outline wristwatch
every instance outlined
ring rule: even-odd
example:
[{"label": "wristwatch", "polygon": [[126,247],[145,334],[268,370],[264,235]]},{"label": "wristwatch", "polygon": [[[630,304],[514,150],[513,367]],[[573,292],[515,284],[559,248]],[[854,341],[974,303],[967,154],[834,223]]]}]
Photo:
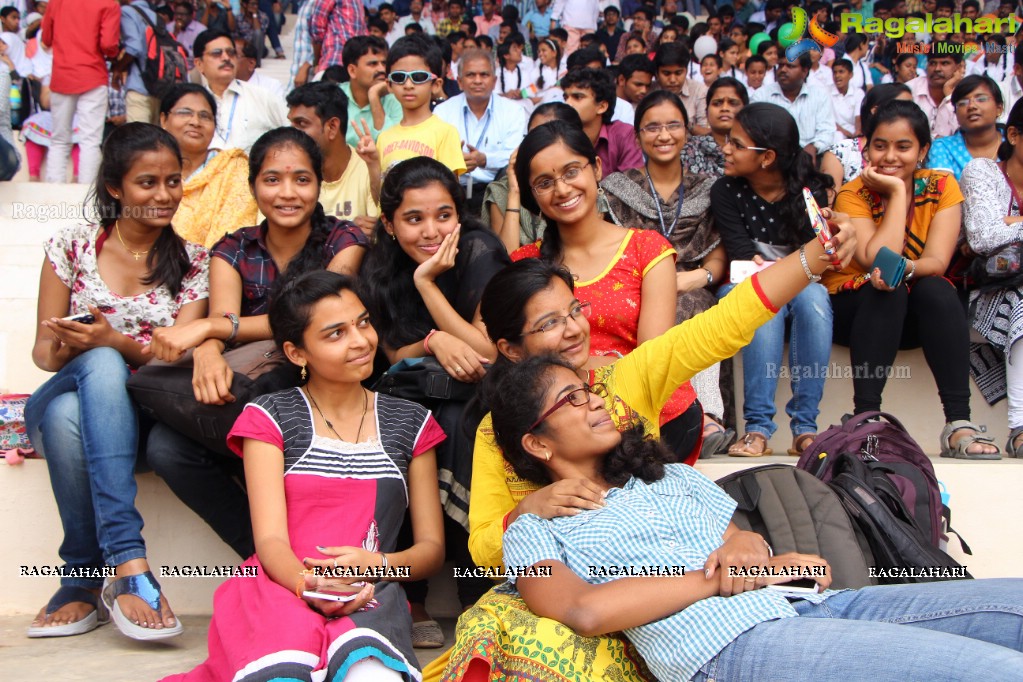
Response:
[{"label": "wristwatch", "polygon": [[812,283],[820,282],[822,278],[821,275],[814,274],[810,268],[805,253],[805,246],[801,246],[799,250],[799,256],[801,264],[808,279]]},{"label": "wristwatch", "polygon": [[225,312],[222,317],[229,319],[232,325],[232,329],[230,334],[224,341],[227,343],[231,343],[237,336],[239,329],[239,317],[235,313],[229,312]]},{"label": "wristwatch", "polygon": [[709,269],[705,267],[700,268],[705,270],[707,279],[707,286],[713,285],[714,280],[713,275]]}]

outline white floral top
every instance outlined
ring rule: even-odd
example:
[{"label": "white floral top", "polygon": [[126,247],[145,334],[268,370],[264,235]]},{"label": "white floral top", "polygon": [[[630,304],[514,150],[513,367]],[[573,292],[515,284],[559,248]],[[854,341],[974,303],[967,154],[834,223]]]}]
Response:
[{"label": "white floral top", "polygon": [[172,326],[182,306],[188,303],[208,298],[208,278],[209,256],[207,248],[185,241],[185,246],[191,266],[183,279],[181,289],[176,297],[172,297],[169,289],[163,285],[133,297],[125,297],[112,292],[98,273],[96,242],[102,231],[101,226],[86,224],[66,227],[57,232],[44,246],[48,260],[61,281],[71,289],[70,314],[88,313],[88,305],[96,306],[105,316],[113,328],[141,344],[149,344],[154,328]]}]

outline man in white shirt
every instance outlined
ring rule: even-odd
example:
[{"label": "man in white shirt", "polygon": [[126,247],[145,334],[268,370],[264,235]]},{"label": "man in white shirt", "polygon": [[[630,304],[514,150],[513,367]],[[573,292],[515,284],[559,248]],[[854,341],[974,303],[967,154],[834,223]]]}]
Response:
[{"label": "man in white shirt", "polygon": [[814,159],[832,146],[836,130],[832,104],[827,92],[821,89],[808,87],[805,82],[811,66],[810,56],[804,52],[794,64],[786,60],[779,60],[777,74],[775,83],[764,86],[751,96],[751,102],[767,102],[777,104],[790,112],[797,123],[800,138],[799,143]]},{"label": "man in white shirt", "polygon": [[391,47],[397,40],[405,35],[404,27],[399,25],[397,14],[393,5],[389,3],[382,3],[378,10],[378,18],[384,22],[388,29],[384,38]]},{"label": "man in white shirt", "polygon": [[263,88],[283,99],[287,93],[282,83],[276,79],[265,75],[257,66],[257,52],[251,42],[240,38],[235,38],[234,41],[238,56],[236,64],[236,77],[239,81],[243,81]]},{"label": "man in white shirt", "polygon": [[857,126],[857,120],[864,95],[862,90],[851,88],[852,64],[848,59],[835,59],[832,65],[833,83],[830,90],[837,131],[840,136],[847,138],[856,137],[858,133]]},{"label": "man in white shirt", "polygon": [[284,100],[263,88],[237,79],[237,52],[231,37],[225,32],[207,30],[198,36],[194,44],[196,68],[202,76],[202,83],[214,96],[217,101],[218,115],[217,129],[210,146],[218,149],[241,148],[248,154],[252,145],[263,133],[288,124],[288,111]]},{"label": "man in white shirt", "polygon": [[423,13],[424,0],[411,0],[409,6],[411,14],[398,19],[397,23],[404,36],[405,27],[410,24],[415,23],[420,25],[426,34],[431,35],[435,35],[435,27],[430,17]]},{"label": "man in white shirt", "polygon": [[553,7],[551,27],[558,25],[566,30],[568,34],[568,40],[564,52],[567,56],[578,49],[581,36],[588,33],[594,33],[597,29],[601,10],[598,0],[555,0]]},{"label": "man in white shirt", "polygon": [[467,171],[458,179],[465,190],[469,210],[477,214],[481,211],[484,191],[499,171],[507,166],[511,155],[525,137],[527,122],[525,111],[513,101],[494,94],[496,82],[495,65],[490,50],[470,49],[464,52],[460,65],[459,80],[463,93],[439,104],[434,111],[437,116],[457,129],[463,143],[463,150]]}]

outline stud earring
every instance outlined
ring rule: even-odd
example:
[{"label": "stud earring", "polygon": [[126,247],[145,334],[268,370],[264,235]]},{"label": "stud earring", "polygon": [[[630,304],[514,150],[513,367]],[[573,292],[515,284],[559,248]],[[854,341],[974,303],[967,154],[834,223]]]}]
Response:
[{"label": "stud earring", "polygon": [[549,462],[551,458],[551,454],[549,451],[545,450],[545,461]]},{"label": "stud earring", "polygon": [[306,381],[308,377],[308,375],[306,365],[301,365],[300,377],[302,381]]}]

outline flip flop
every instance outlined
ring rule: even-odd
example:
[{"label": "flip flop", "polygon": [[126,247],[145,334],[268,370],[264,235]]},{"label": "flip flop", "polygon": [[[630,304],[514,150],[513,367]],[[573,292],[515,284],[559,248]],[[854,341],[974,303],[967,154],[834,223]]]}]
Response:
[{"label": "flip flop", "polygon": [[801,456],[807,447],[816,439],[817,435],[816,433],[804,433],[794,437],[793,446],[787,450],[787,454],[794,456]]},{"label": "flip flop", "polygon": [[[765,456],[773,454],[773,450],[768,445],[768,439],[764,434],[750,431],[742,439],[731,446],[728,450],[728,455],[734,457],[756,457]],[[754,450],[754,444],[759,444],[762,449],[759,451]]]},{"label": "flip flop", "polygon": [[27,637],[35,638],[73,636],[89,632],[110,621],[109,612],[99,599],[98,595],[82,587],[67,585],[63,585],[53,594],[46,607],[46,616],[50,615],[69,603],[82,602],[93,606],[94,610],[79,620],[59,626],[30,626],[27,630]]},{"label": "flip flop", "polygon": [[709,459],[714,455],[723,452],[724,449],[735,436],[735,432],[731,429],[727,429],[715,420],[711,420],[704,427],[704,431],[703,442],[701,446],[700,459]]},{"label": "flip flop", "polygon": [[161,588],[151,572],[147,571],[143,573],[115,579],[108,578],[102,591],[102,600],[111,614],[115,624],[122,634],[133,639],[147,641],[165,639],[179,635],[184,630],[180,618],[175,617],[175,625],[171,627],[154,628],[144,627],[133,622],[122,612],[116,598],[125,594],[137,597],[148,604],[158,615],[162,613],[160,606],[161,596]]}]

